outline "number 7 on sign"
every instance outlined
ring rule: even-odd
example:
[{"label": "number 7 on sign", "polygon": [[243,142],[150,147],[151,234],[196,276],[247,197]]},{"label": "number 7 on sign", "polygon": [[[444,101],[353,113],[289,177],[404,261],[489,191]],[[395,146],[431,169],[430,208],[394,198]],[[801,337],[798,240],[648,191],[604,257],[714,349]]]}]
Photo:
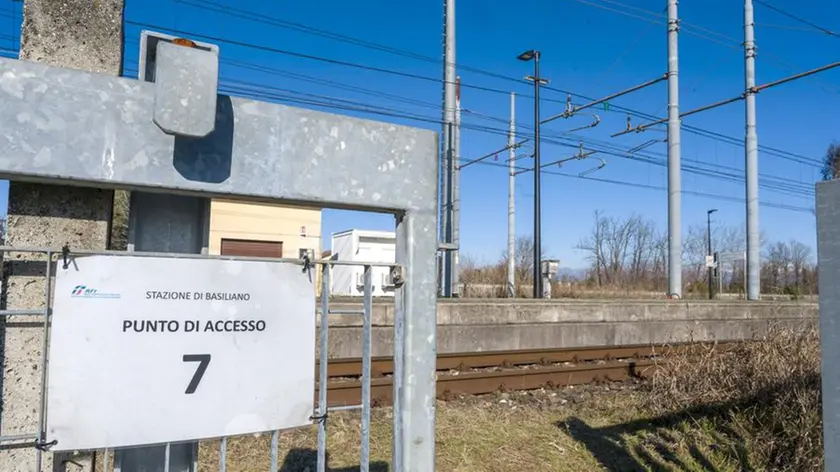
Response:
[{"label": "number 7 on sign", "polygon": [[196,390],[208,366],[211,359],[211,354],[185,354],[183,357],[183,362],[200,362],[193,376],[186,389],[185,394],[193,394]]}]

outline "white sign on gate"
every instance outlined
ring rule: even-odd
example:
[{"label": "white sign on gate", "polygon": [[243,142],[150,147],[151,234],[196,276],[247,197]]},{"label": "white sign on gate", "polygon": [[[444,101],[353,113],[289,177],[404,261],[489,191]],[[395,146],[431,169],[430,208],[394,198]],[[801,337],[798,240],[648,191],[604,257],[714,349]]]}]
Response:
[{"label": "white sign on gate", "polygon": [[315,289],[309,275],[295,263],[125,256],[74,257],[67,270],[58,265],[55,285],[48,380],[47,441],[57,440],[54,451],[95,449],[182,441],[291,428],[312,424],[314,388],[315,318]]}]

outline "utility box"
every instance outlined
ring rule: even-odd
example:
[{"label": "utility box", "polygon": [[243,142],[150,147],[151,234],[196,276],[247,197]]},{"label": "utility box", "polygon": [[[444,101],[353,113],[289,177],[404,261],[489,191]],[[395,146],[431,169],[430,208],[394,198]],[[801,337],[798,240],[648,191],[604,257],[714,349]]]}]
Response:
[{"label": "utility box", "polygon": [[541,261],[541,272],[543,281],[542,285],[543,289],[543,298],[551,298],[552,287],[551,282],[556,276],[559,269],[560,261],[555,259],[547,259]]},{"label": "utility box", "polygon": [[[331,234],[331,259],[345,262],[351,261],[395,264],[396,238],[395,232],[360,230],[356,229]],[[364,267],[360,265],[334,265],[331,272],[330,289],[332,295],[341,296],[364,296]],[[395,287],[392,281],[389,267],[373,267],[372,268],[372,296],[393,296]]]}]

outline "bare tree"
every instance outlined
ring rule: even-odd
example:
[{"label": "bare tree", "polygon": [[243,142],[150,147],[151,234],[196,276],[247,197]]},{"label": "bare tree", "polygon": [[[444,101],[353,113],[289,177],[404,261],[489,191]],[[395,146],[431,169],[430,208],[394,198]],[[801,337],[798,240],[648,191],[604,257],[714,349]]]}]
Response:
[{"label": "bare tree", "polygon": [[762,269],[762,284],[766,287],[774,292],[781,292],[787,285],[791,262],[791,258],[790,249],[786,243],[782,242],[777,242],[769,245],[765,258],[765,263]]},{"label": "bare tree", "polygon": [[614,283],[619,283],[625,271],[627,257],[629,252],[633,235],[632,230],[634,216],[625,221],[621,221],[612,217],[607,220],[605,239],[605,244],[608,273],[609,280]]},{"label": "bare tree", "polygon": [[660,288],[664,289],[667,285],[667,277],[668,271],[667,267],[669,254],[668,253],[669,248],[668,233],[659,231],[653,245],[653,259],[654,257],[652,280],[654,288]]},{"label": "bare tree", "polygon": [[[534,253],[534,239],[530,236],[518,236],[515,241],[514,253],[515,261],[515,276],[518,283],[533,284],[533,271],[535,266]],[[506,267],[507,261],[507,253],[504,252],[500,264]],[[545,258],[546,247],[542,245],[540,259]]]},{"label": "bare tree", "polygon": [[475,281],[477,271],[481,269],[473,256],[469,254],[464,253],[459,256],[459,269],[461,272],[460,280],[465,284],[474,283]]},{"label": "bare tree", "polygon": [[596,282],[598,287],[602,287],[605,282],[604,277],[605,264],[604,263],[604,238],[606,221],[601,215],[601,211],[595,211],[594,216],[594,222],[591,236],[581,240],[575,248],[586,252],[586,258],[590,261]]},{"label": "bare tree", "polygon": [[682,248],[682,252],[684,267],[684,283],[692,284],[703,280],[705,268],[705,259],[708,252],[707,243],[707,229],[705,225],[694,225],[689,227],[683,239]]},{"label": "bare tree", "polygon": [[824,157],[822,170],[821,172],[823,180],[832,180],[840,177],[840,145],[833,141],[829,146]]},{"label": "bare tree", "polygon": [[807,276],[806,271],[811,257],[812,249],[799,241],[792,240],[788,243],[790,262],[794,278],[793,283],[797,290],[802,290],[804,280]]},{"label": "bare tree", "polygon": [[[583,252],[590,265],[587,283],[602,288],[664,292],[667,286],[668,234],[659,229],[653,221],[637,215],[621,218],[604,216],[600,211],[595,211],[590,234],[579,241],[575,248]],[[763,287],[770,291],[794,296],[801,293],[817,293],[817,272],[812,260],[812,249],[799,241],[777,242],[767,246],[765,235],[760,233],[760,244],[765,247],[761,273]],[[705,259],[708,251],[706,224],[690,226],[683,239],[684,280],[686,293],[707,291]],[[465,284],[486,284],[500,287],[496,296],[504,296],[507,268],[507,254],[503,253],[499,264],[482,266],[466,256],[462,256],[462,279]],[[717,225],[711,229],[713,251],[725,253],[744,253],[746,245],[746,230],[743,225],[727,226]],[[515,263],[517,283],[521,287],[533,283],[533,239],[529,237],[518,237],[515,244]],[[730,277],[722,279],[731,289],[738,286],[743,287],[744,273],[742,264],[732,264]],[[527,296],[528,290],[521,290],[519,296]]]},{"label": "bare tree", "polygon": [[667,248],[667,240],[657,231],[654,222],[635,215],[623,220],[612,217],[603,217],[600,212],[595,212],[591,235],[581,240],[575,248],[584,251],[591,265],[592,277],[599,287],[606,285],[622,285],[628,287],[639,287],[657,283],[660,278],[652,277],[652,273],[663,274],[665,270],[665,260]]}]

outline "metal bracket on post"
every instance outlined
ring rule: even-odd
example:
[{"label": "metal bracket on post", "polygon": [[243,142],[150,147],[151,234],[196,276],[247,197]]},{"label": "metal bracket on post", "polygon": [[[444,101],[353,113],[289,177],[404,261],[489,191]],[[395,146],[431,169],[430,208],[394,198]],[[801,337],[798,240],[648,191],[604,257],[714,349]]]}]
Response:
[{"label": "metal bracket on post", "polygon": [[308,253],[302,256],[303,265],[302,270],[303,273],[307,274],[310,282],[312,281],[311,269],[312,267],[311,261]]},{"label": "metal bracket on post", "polygon": [[62,248],[63,269],[68,269],[69,265],[69,261],[68,261],[70,253],[70,251],[69,247],[66,243]]},{"label": "metal bracket on post", "polygon": [[140,46],[139,79],[155,83],[155,94],[153,115],[155,124],[166,134],[197,138],[205,137],[215,130],[219,66],[218,53],[218,46],[148,31],[142,31]]},{"label": "metal bracket on post", "polygon": [[36,440],[35,444],[35,448],[41,451],[48,452],[51,447],[55,446],[59,442],[56,440],[48,441]]},{"label": "metal bracket on post", "polygon": [[390,281],[395,287],[399,287],[403,285],[406,281],[404,277],[405,277],[403,268],[401,265],[397,265],[391,267],[389,274]]},{"label": "metal bracket on post", "polygon": [[159,59],[156,64],[155,79],[154,122],[167,134],[199,138],[207,136],[214,130],[216,118],[218,75],[218,54],[175,43],[159,42],[157,46],[157,55]]},{"label": "metal bracket on post", "polygon": [[455,251],[459,250],[459,246],[458,245],[453,243],[449,243],[439,242],[438,247],[438,251]]}]

